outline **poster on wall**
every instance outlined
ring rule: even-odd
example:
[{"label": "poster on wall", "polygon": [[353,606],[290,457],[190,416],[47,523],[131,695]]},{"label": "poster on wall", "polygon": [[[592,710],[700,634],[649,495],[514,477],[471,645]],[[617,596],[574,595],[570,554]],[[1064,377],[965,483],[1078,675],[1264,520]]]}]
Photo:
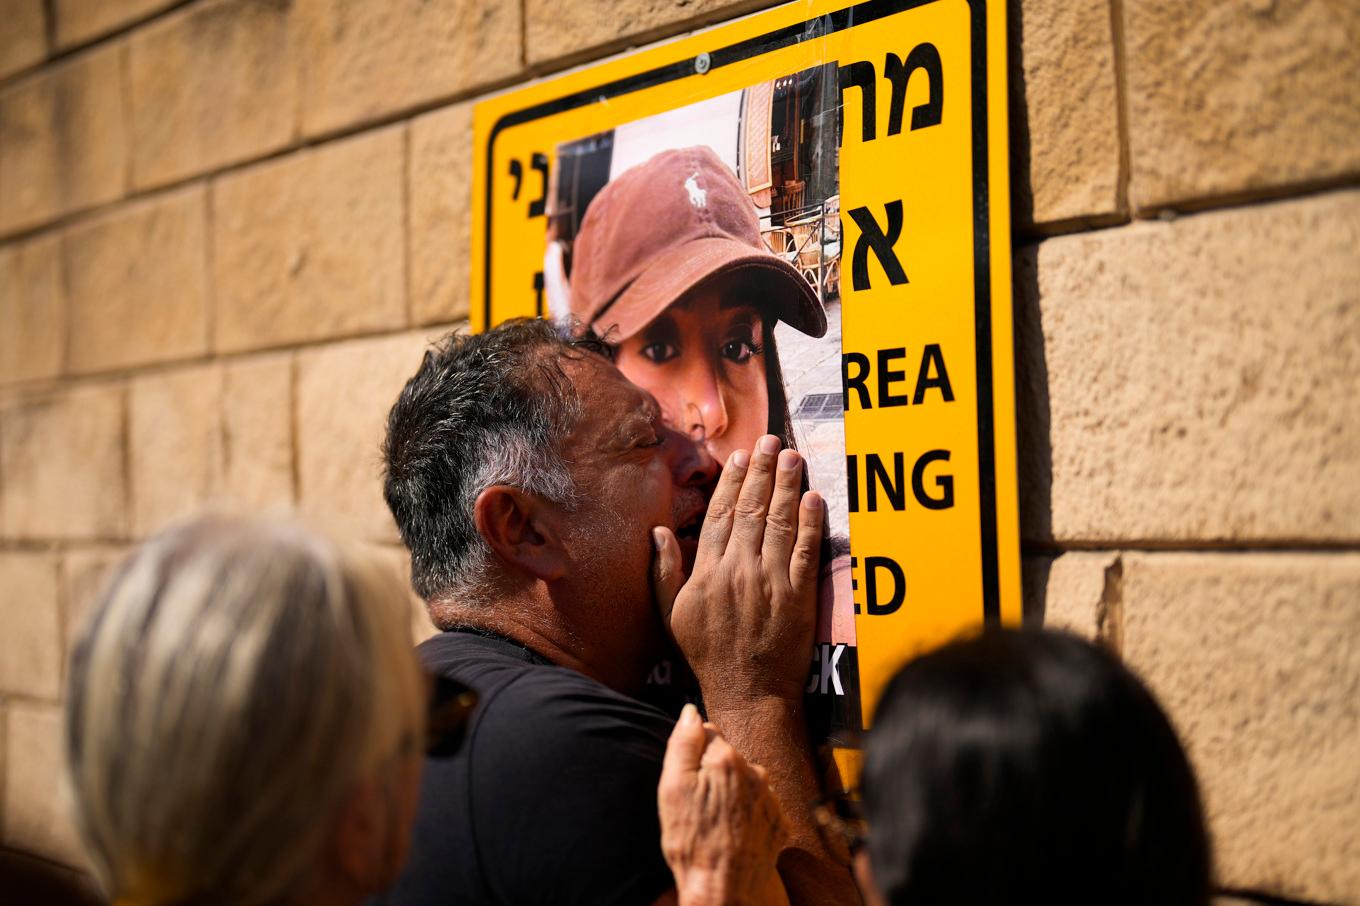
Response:
[{"label": "poster on wall", "polygon": [[857,773],[858,738],[887,679],[910,656],[986,622],[1018,622],[1021,610],[1013,389],[1004,4],[993,0],[821,0],[790,4],[483,101],[474,114],[472,321],[475,330],[522,315],[562,319],[607,339],[624,374],[656,396],[668,424],[703,443],[718,461],[770,431],[805,457],[808,481],[828,503],[818,630],[807,686],[810,720],[845,772]]}]

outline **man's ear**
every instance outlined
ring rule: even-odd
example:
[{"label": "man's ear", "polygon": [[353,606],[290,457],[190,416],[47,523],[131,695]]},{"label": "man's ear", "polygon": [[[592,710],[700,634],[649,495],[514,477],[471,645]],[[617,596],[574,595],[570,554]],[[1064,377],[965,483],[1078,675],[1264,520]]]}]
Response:
[{"label": "man's ear", "polygon": [[481,491],[474,505],[474,519],[477,530],[496,555],[508,564],[540,581],[554,581],[566,574],[566,554],[552,519],[550,505],[518,488],[504,485],[493,485]]}]

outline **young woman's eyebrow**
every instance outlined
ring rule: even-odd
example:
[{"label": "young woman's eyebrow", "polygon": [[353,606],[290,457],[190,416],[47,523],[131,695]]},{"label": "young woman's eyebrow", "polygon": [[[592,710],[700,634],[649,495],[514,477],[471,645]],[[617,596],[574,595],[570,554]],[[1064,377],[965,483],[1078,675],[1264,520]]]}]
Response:
[{"label": "young woman's eyebrow", "polygon": [[653,342],[673,340],[678,333],[678,329],[673,318],[669,312],[663,312],[650,322],[640,331],[640,335],[646,340]]}]

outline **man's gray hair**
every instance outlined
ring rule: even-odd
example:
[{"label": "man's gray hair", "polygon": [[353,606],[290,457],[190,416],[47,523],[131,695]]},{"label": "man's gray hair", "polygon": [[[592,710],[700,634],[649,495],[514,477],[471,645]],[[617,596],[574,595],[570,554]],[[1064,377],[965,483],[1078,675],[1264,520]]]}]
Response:
[{"label": "man's gray hair", "polygon": [[497,432],[487,432],[480,447],[470,458],[471,470],[455,517],[464,522],[469,541],[464,550],[450,563],[450,583],[440,596],[455,598],[464,603],[478,603],[493,580],[493,561],[491,549],[476,529],[473,514],[477,498],[483,490],[494,485],[512,486],[572,509],[576,504],[577,488],[556,447],[535,447],[532,438],[512,424]]},{"label": "man's gray hair", "polygon": [[580,400],[562,368],[562,359],[591,354],[609,355],[608,347],[594,339],[573,337],[568,330],[542,320],[519,319],[480,334],[447,336],[428,352],[389,413],[384,455],[386,468],[384,494],[412,558],[412,584],[426,601],[473,606],[484,601],[495,580],[496,559],[474,525],[474,506],[481,492],[492,485],[509,485],[571,509],[578,494],[561,452],[563,441],[580,417]]}]

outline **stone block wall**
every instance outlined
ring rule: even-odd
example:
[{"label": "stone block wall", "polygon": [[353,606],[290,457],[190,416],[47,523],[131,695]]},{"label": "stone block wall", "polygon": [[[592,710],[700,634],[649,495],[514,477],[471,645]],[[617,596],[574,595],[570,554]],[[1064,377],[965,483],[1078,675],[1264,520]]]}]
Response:
[{"label": "stone block wall", "polygon": [[[614,0],[560,4],[534,0],[7,0],[0,22],[0,840],[75,864],[81,860],[59,787],[60,709],[66,654],[98,582],[129,546],[167,521],[215,500],[292,509],[367,540],[399,569],[403,558],[377,486],[380,423],[428,339],[465,324],[472,103],[481,95],[769,5],[755,0]],[[1020,476],[1028,616],[1105,640],[1148,680],[1171,711],[1202,777],[1224,885],[1300,898],[1360,904],[1360,452],[1360,9],[1347,0],[1011,0],[1011,95]]]}]

